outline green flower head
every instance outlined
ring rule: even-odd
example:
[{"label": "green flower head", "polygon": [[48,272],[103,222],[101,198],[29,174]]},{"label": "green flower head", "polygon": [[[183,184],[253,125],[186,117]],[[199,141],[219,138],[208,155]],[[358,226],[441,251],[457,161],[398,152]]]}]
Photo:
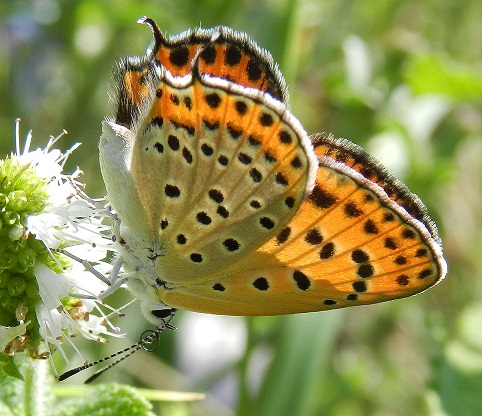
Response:
[{"label": "green flower head", "polygon": [[0,277],[0,353],[11,355],[26,350],[32,359],[50,356],[51,348],[59,349],[63,353],[61,344],[63,339],[80,334],[89,339],[104,342],[104,334],[119,336],[119,330],[111,324],[99,305],[101,293],[106,291],[109,280],[104,276],[110,273],[112,266],[106,261],[112,250],[112,242],[109,236],[109,227],[102,222],[111,215],[99,202],[91,199],[81,190],[83,185],[77,180],[82,172],[78,169],[70,175],[62,173],[65,160],[79,144],[64,153],[53,147],[62,134],[56,138],[51,138],[45,148],[30,151],[31,132],[27,136],[24,148],[21,152],[17,120],[16,137],[16,151],[0,161]]}]

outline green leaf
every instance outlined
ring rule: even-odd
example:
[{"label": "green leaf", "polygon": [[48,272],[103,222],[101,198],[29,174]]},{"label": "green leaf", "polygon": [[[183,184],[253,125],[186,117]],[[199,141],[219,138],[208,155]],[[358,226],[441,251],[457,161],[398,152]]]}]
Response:
[{"label": "green leaf", "polygon": [[22,376],[20,374],[20,378],[7,376],[7,371],[12,371],[12,366],[18,369],[16,365],[13,361],[13,358],[2,353],[0,355],[0,416],[14,414],[14,410],[18,414],[22,414],[23,408],[22,398],[23,386]]},{"label": "green leaf", "polygon": [[21,381],[25,380],[24,379],[17,366],[12,356],[9,356],[3,353],[0,353],[0,365],[2,368],[3,373],[8,376],[15,378]]},{"label": "green leaf", "polygon": [[416,94],[429,94],[431,93],[444,95],[455,100],[461,100],[480,101],[482,94],[482,73],[466,65],[451,62],[445,57],[433,55],[425,55],[421,56],[416,56],[409,64],[405,76],[407,82]]},{"label": "green leaf", "polygon": [[0,402],[0,416],[14,416],[14,415],[11,411],[7,406]]},{"label": "green leaf", "polygon": [[443,410],[449,415],[458,415],[462,414],[468,416],[474,416],[482,414],[482,402],[480,396],[482,389],[482,372],[471,373],[462,371],[445,362],[438,370],[436,389],[440,399]]},{"label": "green leaf", "polygon": [[53,415],[58,416],[83,416],[87,415],[92,416],[154,416],[150,402],[144,398],[133,388],[126,386],[114,384],[95,386],[95,394],[89,394],[76,398],[61,405]]},{"label": "green leaf", "polygon": [[305,415],[312,414],[315,404],[313,400],[316,396],[313,392],[318,386],[323,377],[332,349],[334,340],[341,327],[344,311],[338,310],[320,314],[290,315],[283,318],[283,331],[277,353],[264,383],[256,413],[265,416],[280,416]]}]

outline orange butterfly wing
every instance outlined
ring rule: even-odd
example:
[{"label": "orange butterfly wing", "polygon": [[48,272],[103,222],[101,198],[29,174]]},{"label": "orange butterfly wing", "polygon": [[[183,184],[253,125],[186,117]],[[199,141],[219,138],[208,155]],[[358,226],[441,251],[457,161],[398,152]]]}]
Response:
[{"label": "orange butterfly wing", "polygon": [[[439,282],[445,276],[446,268],[436,230],[419,199],[386,172],[384,168],[356,145],[345,146],[345,151],[354,160],[358,160],[360,169],[355,170],[343,163],[325,155],[336,149],[341,140],[318,134],[313,138],[319,162],[315,187],[289,224],[275,237],[254,253],[234,264],[223,272],[192,284],[160,292],[161,300],[172,306],[202,312],[231,315],[273,315],[315,311],[380,302],[416,294]],[[402,198],[397,201],[384,188],[362,174],[362,166]],[[421,220],[414,219],[403,206],[403,201],[420,215]]]},{"label": "orange butterfly wing", "polygon": [[[203,176],[211,169],[201,165],[203,148],[196,152],[196,166],[201,170],[190,179],[182,168],[183,159],[175,156],[182,145],[193,156],[197,136],[215,151],[225,151],[230,132],[244,132],[246,137],[232,151],[243,158],[246,166],[259,159],[267,147],[269,156],[282,148],[270,148],[273,136],[286,143],[274,127],[264,131],[264,121],[233,125],[243,119],[242,111],[228,109],[238,102],[245,108],[267,109],[268,120],[277,120],[279,115],[288,114],[285,82],[270,54],[259,47],[245,35],[224,27],[191,31],[166,39],[152,19],[144,18],[138,22],[149,24],[154,34],[154,42],[144,58],[128,58],[121,62],[118,72],[118,109],[114,123],[135,130],[139,158],[133,160],[133,174],[143,194],[143,206],[152,207],[149,225],[160,233],[152,238],[160,250],[155,256],[137,253],[138,260],[159,258],[160,267],[144,270],[146,280],[152,279],[155,301],[174,307],[203,312],[232,315],[272,315],[314,311],[385,301],[418,293],[440,281],[447,272],[436,228],[421,201],[363,150],[347,140],[318,135],[312,137],[314,152],[318,158],[315,187],[307,186],[310,193],[294,213],[284,217],[271,234],[255,235],[256,227],[248,227],[247,220],[239,210],[230,209],[241,216],[235,227],[242,240],[234,239],[219,222],[211,234],[224,241],[227,250],[237,251],[244,241],[251,241],[246,251],[230,258],[216,256],[194,252],[197,263],[209,258],[209,265],[204,271],[169,255],[168,231],[187,224],[181,212],[193,208],[199,216],[208,210],[199,208],[200,198],[187,201],[183,209],[168,209],[160,202],[156,179],[165,180],[168,174],[189,188],[193,183],[208,192]],[[306,168],[299,157],[277,155],[275,172],[297,173]],[[294,208],[293,199],[268,195],[250,183],[244,194],[266,197]],[[145,152],[152,150],[144,141],[152,139],[158,154],[169,148],[174,152],[166,162],[161,162],[155,151],[149,160]],[[211,241],[194,226],[188,227],[189,233],[198,233],[196,249],[208,247]],[[239,149],[262,143],[262,149],[251,156]],[[308,167],[316,168],[311,145],[302,145],[305,155],[311,154]],[[253,182],[264,176],[257,164],[250,174]],[[246,177],[247,167],[231,171],[235,176]],[[156,128],[165,125],[165,119],[170,121],[168,132]],[[221,106],[205,99],[212,94]],[[240,194],[235,187],[228,187],[233,196]]]},{"label": "orange butterfly wing", "polygon": [[207,75],[227,80],[242,86],[256,89],[268,93],[275,98],[285,103],[289,100],[285,81],[270,53],[266,50],[260,47],[245,34],[223,26],[206,29],[189,30],[173,37],[166,38],[152,19],[145,17],[138,20],[138,23],[147,23],[151,28],[154,35],[154,41],[144,58],[129,57],[119,63],[119,68],[116,75],[117,95],[117,113],[115,119],[116,123],[131,129],[137,119],[143,104],[149,97],[148,79],[152,74],[155,65],[163,67],[175,77],[182,77],[192,72],[192,64],[199,52],[199,58],[196,64],[200,74]]}]

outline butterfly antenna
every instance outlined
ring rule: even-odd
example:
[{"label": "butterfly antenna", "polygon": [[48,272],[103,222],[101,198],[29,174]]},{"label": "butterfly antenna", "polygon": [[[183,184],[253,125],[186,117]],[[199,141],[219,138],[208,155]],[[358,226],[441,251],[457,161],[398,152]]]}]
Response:
[{"label": "butterfly antenna", "polygon": [[117,357],[121,357],[108,365],[102,368],[96,372],[83,383],[89,384],[106,371],[119,363],[137,351],[141,348],[148,352],[153,352],[158,348],[160,340],[160,333],[166,329],[173,330],[177,329],[169,323],[175,315],[176,309],[169,309],[169,315],[158,328],[153,331],[149,330],[143,332],[138,342],[122,350],[116,352],[101,359],[72,369],[65,372],[58,377],[58,381],[62,381],[82,371]]},{"label": "butterfly antenna", "polygon": [[[102,374],[128,357],[133,354],[141,348],[141,344],[142,340],[138,343],[133,345],[133,348],[129,349],[129,352],[125,355],[121,357],[113,362],[97,371],[91,376],[84,381],[84,384],[89,384],[96,379]],[[102,362],[107,360],[101,360],[97,363]],[[106,359],[113,358],[111,357],[110,357]]]}]

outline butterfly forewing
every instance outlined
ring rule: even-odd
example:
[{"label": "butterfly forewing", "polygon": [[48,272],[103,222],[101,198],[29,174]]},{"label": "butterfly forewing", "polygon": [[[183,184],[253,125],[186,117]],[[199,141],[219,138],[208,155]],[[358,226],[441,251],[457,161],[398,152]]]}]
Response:
[{"label": "butterfly forewing", "polygon": [[358,172],[328,157],[321,157],[315,185],[307,201],[303,203],[292,221],[253,255],[236,263],[225,273],[204,281],[165,293],[166,301],[177,306],[209,313],[244,315],[271,315],[313,311],[374,303],[409,296],[422,291],[438,282],[447,272],[439,245],[422,222],[412,218],[407,212],[387,195],[383,188],[372,183]]},{"label": "butterfly forewing", "polygon": [[425,207],[417,195],[410,192],[406,185],[391,175],[383,165],[372,157],[359,146],[343,138],[336,138],[322,134],[311,135],[311,139],[314,144],[315,153],[319,157],[326,156],[336,160],[353,169],[371,181],[383,188],[387,196],[398,204],[413,217],[424,223],[431,235],[440,245],[440,239],[435,224],[430,218]]}]

